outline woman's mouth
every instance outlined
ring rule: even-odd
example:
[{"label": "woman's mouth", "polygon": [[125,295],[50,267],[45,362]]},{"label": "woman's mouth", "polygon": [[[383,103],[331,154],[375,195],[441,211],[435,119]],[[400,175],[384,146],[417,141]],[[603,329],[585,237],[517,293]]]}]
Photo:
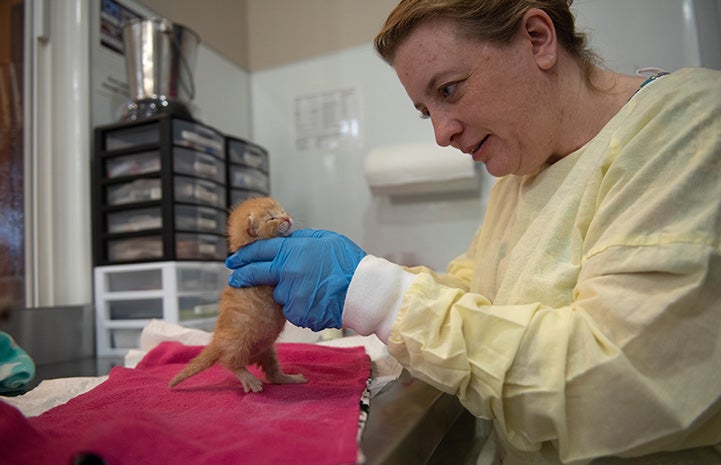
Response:
[{"label": "woman's mouth", "polygon": [[485,137],[475,146],[470,148],[465,152],[471,156],[475,161],[481,161],[481,152],[484,145],[490,136],[490,134]]}]

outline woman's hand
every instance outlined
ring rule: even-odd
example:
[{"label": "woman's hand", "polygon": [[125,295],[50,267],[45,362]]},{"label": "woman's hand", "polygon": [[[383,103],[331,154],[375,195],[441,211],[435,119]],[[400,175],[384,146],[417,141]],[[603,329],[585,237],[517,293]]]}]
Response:
[{"label": "woman's hand", "polygon": [[283,307],[284,314],[291,323],[317,331],[328,328],[340,328],[344,303],[349,284],[359,263],[367,254],[345,236],[330,231],[305,229],[293,233],[288,237],[259,240],[242,248],[226,259],[226,266],[234,270],[228,278],[229,285],[235,287],[249,287],[259,285],[274,285],[273,299]]}]

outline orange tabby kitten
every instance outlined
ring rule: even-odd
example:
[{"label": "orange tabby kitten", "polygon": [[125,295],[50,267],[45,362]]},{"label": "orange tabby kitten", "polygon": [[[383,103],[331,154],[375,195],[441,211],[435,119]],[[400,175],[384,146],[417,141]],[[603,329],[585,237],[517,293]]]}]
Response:
[{"label": "orange tabby kitten", "polygon": [[[218,363],[233,371],[241,382],[245,391],[261,392],[263,383],[246,369],[248,364],[260,364],[268,383],[305,383],[305,378],[301,374],[289,375],[281,371],[274,348],[274,343],[284,327],[286,320],[282,312],[282,307],[273,301],[272,286],[259,286],[248,288],[235,288],[227,286],[223,292],[219,304],[219,314],[211,342],[177,375],[170,381],[170,387]],[[255,240],[288,235],[292,229],[292,220],[282,207],[272,198],[265,197],[246,200],[232,211],[229,217],[227,231],[230,251],[234,252]]]}]

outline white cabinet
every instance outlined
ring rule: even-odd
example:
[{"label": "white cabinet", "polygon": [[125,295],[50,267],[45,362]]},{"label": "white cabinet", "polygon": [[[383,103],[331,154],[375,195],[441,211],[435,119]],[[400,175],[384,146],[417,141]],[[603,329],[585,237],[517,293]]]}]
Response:
[{"label": "white cabinet", "polygon": [[169,261],[135,264],[101,266],[94,269],[96,318],[96,347],[98,356],[122,355],[132,348],[138,348],[141,331],[150,319],[161,319],[186,326],[212,331],[218,312],[218,301],[220,293],[226,285],[229,271],[222,262],[185,262]]}]

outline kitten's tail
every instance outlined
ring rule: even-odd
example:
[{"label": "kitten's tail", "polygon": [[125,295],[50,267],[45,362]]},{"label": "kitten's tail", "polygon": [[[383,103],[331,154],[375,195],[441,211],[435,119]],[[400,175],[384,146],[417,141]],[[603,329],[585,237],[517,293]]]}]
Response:
[{"label": "kitten's tail", "polygon": [[190,361],[188,365],[170,381],[169,386],[171,388],[184,380],[201,372],[215,364],[220,358],[220,353],[210,343],[194,358]]}]

